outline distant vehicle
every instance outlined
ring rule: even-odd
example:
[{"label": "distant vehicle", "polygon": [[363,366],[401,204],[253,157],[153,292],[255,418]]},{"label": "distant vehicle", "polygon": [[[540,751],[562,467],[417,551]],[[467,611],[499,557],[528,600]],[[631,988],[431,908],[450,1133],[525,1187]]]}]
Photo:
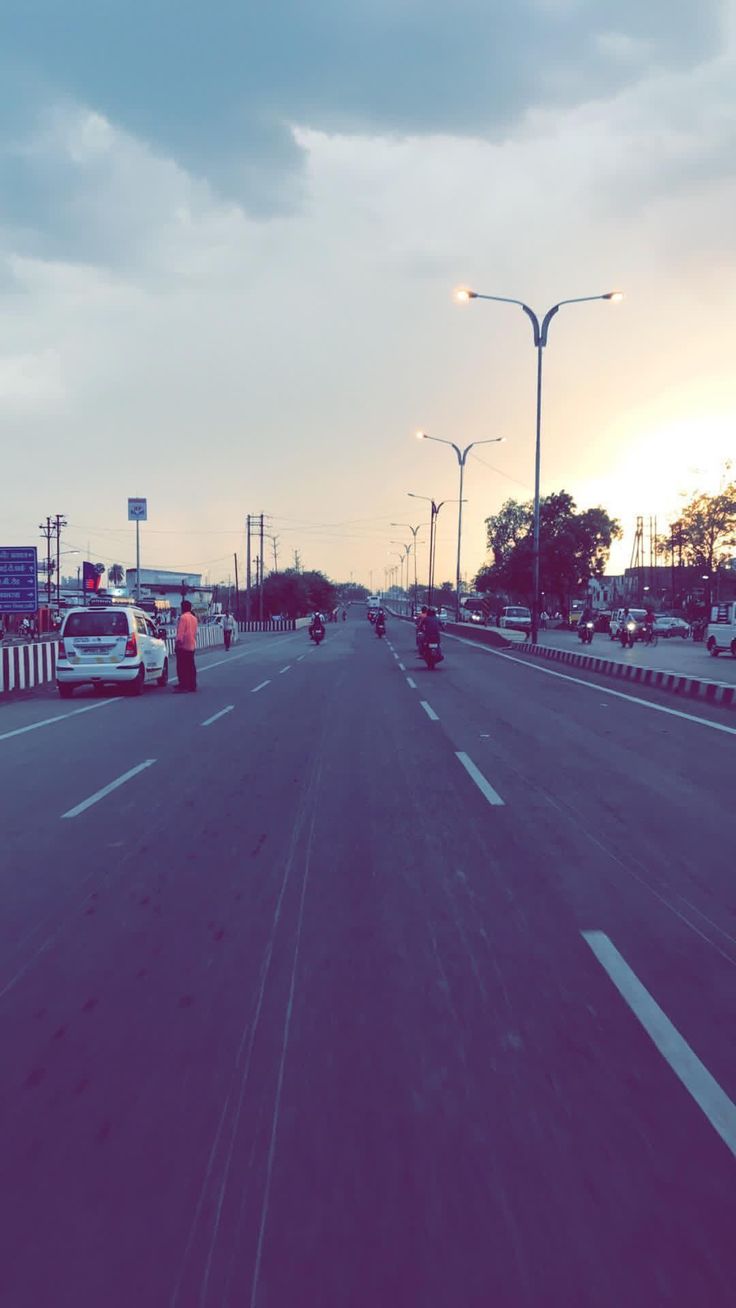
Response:
[{"label": "distant vehicle", "polygon": [[[612,640],[620,639],[622,626],[624,621],[625,608],[621,607],[614,611],[611,618],[609,631]],[[628,616],[636,625],[635,638],[640,634],[640,629],[646,617],[646,610],[642,608],[629,608]]]},{"label": "distant vehicle", "polygon": [[654,628],[658,636],[668,638],[678,636],[684,639],[688,637],[690,633],[690,626],[684,619],[665,614],[655,615]]},{"label": "distant vehicle", "polygon": [[499,621],[500,628],[528,631],[531,629],[531,612],[529,608],[517,605],[503,607]]},{"label": "distant vehicle", "polygon": [[168,683],[168,656],[166,642],[158,636],[156,626],[146,613],[133,606],[102,609],[79,608],[69,611],[65,616],[59,640],[56,669],[57,688],[62,699],[70,698],[77,687],[90,683],[96,691],[107,685],[123,685],[130,695],[140,694],[146,684],[155,683],[163,688]]},{"label": "distant vehicle", "polygon": [[736,602],[730,602],[714,606],[711,611],[711,620],[707,627],[705,637],[706,648],[713,657],[717,657],[721,652],[730,652],[736,659]]},{"label": "distant vehicle", "polygon": [[612,615],[611,611],[607,610],[599,610],[595,615],[595,631],[601,633],[608,633],[610,630],[610,626]]}]

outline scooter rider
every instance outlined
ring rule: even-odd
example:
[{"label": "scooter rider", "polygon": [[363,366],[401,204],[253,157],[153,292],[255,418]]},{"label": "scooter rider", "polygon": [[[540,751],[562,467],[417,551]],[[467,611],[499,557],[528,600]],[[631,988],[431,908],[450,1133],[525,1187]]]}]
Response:
[{"label": "scooter rider", "polygon": [[423,619],[420,624],[417,636],[417,641],[420,652],[423,645],[426,641],[441,643],[441,625],[435,609],[429,607],[424,615]]},{"label": "scooter rider", "polygon": [[318,631],[324,636],[325,632],[325,628],[321,613],[315,612],[313,615],[309,628],[309,634],[312,638]]},{"label": "scooter rider", "polygon": [[386,629],[386,617],[383,609],[379,607],[375,621],[375,628],[377,635],[385,635]]}]

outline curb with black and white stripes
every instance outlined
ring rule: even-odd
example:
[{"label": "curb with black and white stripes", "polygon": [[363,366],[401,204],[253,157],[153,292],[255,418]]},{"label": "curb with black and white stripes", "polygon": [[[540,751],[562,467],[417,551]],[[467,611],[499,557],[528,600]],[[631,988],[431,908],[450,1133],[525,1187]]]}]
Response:
[{"label": "curb with black and white stripes", "polygon": [[534,645],[526,641],[513,647],[520,653],[559,662],[622,679],[637,684],[642,684],[687,697],[698,698],[710,703],[728,707],[736,707],[736,686],[715,682],[701,678],[663,671],[631,663],[624,663],[542,645]]}]

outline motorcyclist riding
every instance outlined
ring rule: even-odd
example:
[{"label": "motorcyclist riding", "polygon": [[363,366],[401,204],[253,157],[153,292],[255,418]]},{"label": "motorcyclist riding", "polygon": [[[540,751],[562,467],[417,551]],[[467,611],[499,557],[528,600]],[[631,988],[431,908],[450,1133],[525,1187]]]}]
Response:
[{"label": "motorcyclist riding", "polygon": [[321,613],[315,612],[313,615],[309,628],[309,634],[311,638],[319,631],[323,636],[325,633],[325,628]]},{"label": "motorcyclist riding", "polygon": [[420,624],[417,637],[420,650],[426,641],[431,641],[440,644],[441,625],[435,609],[431,608],[426,610],[423,619]]},{"label": "motorcyclist riding", "polygon": [[386,629],[386,617],[383,609],[379,607],[377,614],[376,613],[375,626],[376,634],[379,636],[385,635]]},{"label": "motorcyclist riding", "polygon": [[416,621],[416,644],[418,649],[421,648],[424,626],[428,613],[428,607],[425,603],[421,608],[420,612],[417,616]]}]

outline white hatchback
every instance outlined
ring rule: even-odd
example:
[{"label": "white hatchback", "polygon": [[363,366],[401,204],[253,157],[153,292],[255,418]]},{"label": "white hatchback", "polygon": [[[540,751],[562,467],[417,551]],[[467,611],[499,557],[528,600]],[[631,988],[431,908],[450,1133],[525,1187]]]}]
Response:
[{"label": "white hatchback", "polygon": [[60,635],[56,668],[57,688],[62,699],[71,697],[76,687],[90,683],[96,690],[108,685],[124,685],[130,694],[140,694],[145,684],[150,683],[166,686],[168,679],[168,654],[166,641],[157,637],[155,625],[143,611],[132,606],[115,606],[107,608],[76,608],[66,613]]}]

